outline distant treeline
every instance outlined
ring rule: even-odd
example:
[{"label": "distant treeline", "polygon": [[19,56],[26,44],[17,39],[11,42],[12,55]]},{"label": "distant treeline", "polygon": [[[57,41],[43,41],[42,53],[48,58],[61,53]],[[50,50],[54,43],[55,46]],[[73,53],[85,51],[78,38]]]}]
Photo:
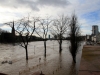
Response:
[{"label": "distant treeline", "polygon": [[[22,39],[20,36],[13,36],[12,33],[11,33],[5,32],[7,33],[1,33],[0,38],[0,43],[12,43],[23,42],[23,39],[25,42],[26,37],[25,39],[24,35]],[[44,39],[40,37],[35,36],[31,36],[31,40],[30,38],[29,42],[34,41],[44,41]],[[84,41],[85,40],[85,36],[81,36],[76,38],[79,38],[79,40],[83,40]],[[62,38],[62,40],[70,40],[70,37],[65,37],[67,38]],[[48,40],[60,40],[56,38],[51,38],[49,39],[45,39]],[[80,39],[80,37],[81,37],[81,38]],[[27,41],[27,40],[26,39],[26,41]]]},{"label": "distant treeline", "polygon": [[[85,36],[81,36],[77,37],[80,41],[84,41],[85,40]],[[65,38],[60,38],[63,40],[70,40],[70,37],[63,37]],[[59,40],[61,39],[54,38],[49,39],[52,40]]]},{"label": "distant treeline", "polygon": [[[22,39],[20,36],[13,36],[13,34],[8,32],[2,32],[0,35],[0,43],[13,43],[22,42],[24,38],[25,41],[26,37],[25,39],[24,35]],[[31,39],[28,41],[43,41],[43,38],[35,36],[31,36]]]},{"label": "distant treeline", "polygon": [[[12,34],[12,33],[2,30],[3,31],[0,31],[1,32],[0,35],[0,43],[12,43],[23,42],[23,39],[26,43],[26,40],[27,42],[26,37],[22,36],[24,38],[21,38],[21,36],[17,36]],[[40,37],[35,36],[31,36],[31,37],[29,41],[29,42],[34,41],[44,41],[44,39]],[[84,41],[85,40],[85,36],[81,36],[77,37],[77,38],[82,41],[83,40]],[[56,38],[58,37],[53,37],[55,38],[45,39],[48,40],[61,40]],[[60,39],[65,40],[70,40],[70,37],[65,37],[67,38],[64,37]]]},{"label": "distant treeline", "polygon": [[[31,40],[30,38],[29,42],[34,41],[43,41],[43,38],[35,36],[31,36]],[[25,36],[24,35],[22,39],[20,36],[16,36],[16,38],[15,36],[16,42],[22,42],[23,40],[27,41]]]}]

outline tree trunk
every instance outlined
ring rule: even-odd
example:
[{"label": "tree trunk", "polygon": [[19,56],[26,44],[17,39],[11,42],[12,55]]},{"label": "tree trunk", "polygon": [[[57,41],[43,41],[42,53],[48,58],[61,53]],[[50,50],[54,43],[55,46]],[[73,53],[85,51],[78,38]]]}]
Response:
[{"label": "tree trunk", "polygon": [[28,56],[27,45],[25,45],[26,55],[26,60],[28,60]]},{"label": "tree trunk", "polygon": [[44,55],[46,58],[46,40],[44,40]]},{"label": "tree trunk", "polygon": [[76,56],[72,56],[73,58],[73,62],[76,63]]},{"label": "tree trunk", "polygon": [[76,63],[76,57],[75,53],[72,54],[73,62]]},{"label": "tree trunk", "polygon": [[76,44],[74,43],[78,42],[74,39],[76,38],[74,33],[73,35],[72,33],[71,38],[71,52],[74,64],[75,62],[76,64],[76,53],[77,49],[76,48]]},{"label": "tree trunk", "polygon": [[60,40],[59,47],[59,53],[63,52],[62,51],[62,40]]}]

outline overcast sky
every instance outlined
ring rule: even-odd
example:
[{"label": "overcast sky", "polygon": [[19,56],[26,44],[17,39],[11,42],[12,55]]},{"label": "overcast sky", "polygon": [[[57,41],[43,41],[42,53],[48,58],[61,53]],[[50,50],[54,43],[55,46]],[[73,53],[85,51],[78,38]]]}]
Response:
[{"label": "overcast sky", "polygon": [[38,16],[43,17],[49,15],[47,16],[57,17],[57,15],[61,15],[64,14],[69,16],[75,11],[76,15],[77,14],[79,22],[81,26],[82,33],[83,35],[87,34],[91,34],[92,25],[98,25],[100,30],[100,0],[0,0],[0,28],[7,30],[8,30],[10,29],[6,26],[2,25],[3,23],[19,19],[23,17],[29,16],[27,15],[29,14],[33,16]]}]

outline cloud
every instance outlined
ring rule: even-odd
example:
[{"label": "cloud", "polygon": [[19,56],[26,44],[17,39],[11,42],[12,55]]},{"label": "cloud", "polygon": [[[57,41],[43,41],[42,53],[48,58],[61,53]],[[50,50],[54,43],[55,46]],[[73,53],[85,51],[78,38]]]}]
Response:
[{"label": "cloud", "polygon": [[31,12],[31,16],[44,17],[47,15],[48,16],[53,16],[54,18],[58,15],[60,15],[64,14],[70,16],[73,12],[75,9],[75,12],[78,17],[79,23],[81,24],[81,28],[83,28],[82,30],[85,34],[85,31],[87,31],[86,33],[90,33],[89,29],[90,31],[93,24],[94,26],[95,24],[99,25],[100,23],[99,24],[100,16],[100,0],[91,0],[93,1],[89,0],[0,0],[0,23],[2,23],[14,20],[19,19],[23,17],[25,17],[29,15],[27,14]]},{"label": "cloud", "polygon": [[38,0],[37,3],[37,4],[42,5],[52,6],[61,7],[67,6],[69,3],[69,1],[65,0]]},{"label": "cloud", "polygon": [[0,27],[2,27],[4,25],[0,23]]},{"label": "cloud", "polygon": [[6,25],[1,25],[3,26],[0,26],[1,29],[9,31],[11,30],[11,27],[10,27]]},{"label": "cloud", "polygon": [[92,22],[92,23],[97,21],[100,20],[100,15],[99,17],[100,13],[100,10],[98,10],[96,11],[90,12],[82,15],[81,17],[85,19],[87,19],[87,21]]},{"label": "cloud", "polygon": [[88,0],[69,0],[70,3],[69,8],[71,8],[71,10],[68,10],[72,12],[72,10],[76,10],[75,11],[78,15],[79,16],[83,15],[84,14],[96,11],[99,9],[100,9],[100,0],[92,0],[94,1]]},{"label": "cloud", "polygon": [[9,8],[15,8],[15,9],[24,7],[27,8],[31,8],[32,10],[39,11],[39,7],[37,6],[54,6],[59,7],[66,6],[70,3],[66,0],[0,0],[0,5],[3,7],[9,7],[7,8],[11,7]]},{"label": "cloud", "polygon": [[81,31],[81,35],[91,34],[92,33],[91,30],[87,29],[84,28],[84,30],[82,27]]},{"label": "cloud", "polygon": [[15,9],[24,7],[24,8],[28,9],[26,8],[31,8],[36,11],[40,10],[37,8],[36,2],[35,4],[34,0],[0,0],[0,4],[2,7],[11,8],[15,8]]}]

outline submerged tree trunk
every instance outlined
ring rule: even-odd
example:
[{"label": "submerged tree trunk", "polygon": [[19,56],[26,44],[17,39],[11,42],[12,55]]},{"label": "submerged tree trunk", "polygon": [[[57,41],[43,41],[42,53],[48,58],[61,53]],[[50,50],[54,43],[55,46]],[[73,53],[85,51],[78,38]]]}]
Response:
[{"label": "submerged tree trunk", "polygon": [[62,51],[62,40],[60,38],[59,49],[59,53],[63,52]]},{"label": "submerged tree trunk", "polygon": [[76,63],[76,56],[73,56],[73,62]]},{"label": "submerged tree trunk", "polygon": [[76,63],[76,58],[77,48],[75,44],[75,40],[74,39],[73,41],[74,37],[71,42],[71,51],[70,49],[73,60],[73,62]]},{"label": "submerged tree trunk", "polygon": [[44,40],[44,55],[46,58],[46,40]]},{"label": "submerged tree trunk", "polygon": [[28,56],[27,45],[25,45],[26,55],[26,60],[28,60]]}]

